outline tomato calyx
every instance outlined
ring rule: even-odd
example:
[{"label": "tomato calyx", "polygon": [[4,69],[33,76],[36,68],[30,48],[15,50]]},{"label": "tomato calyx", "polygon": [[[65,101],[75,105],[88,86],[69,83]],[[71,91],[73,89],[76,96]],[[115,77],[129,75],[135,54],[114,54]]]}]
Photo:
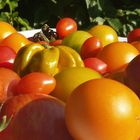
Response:
[{"label": "tomato calyx", "polygon": [[13,117],[13,115],[11,115],[11,116],[8,120],[6,115],[5,114],[2,118],[1,122],[0,123],[0,132],[1,132],[7,128]]}]

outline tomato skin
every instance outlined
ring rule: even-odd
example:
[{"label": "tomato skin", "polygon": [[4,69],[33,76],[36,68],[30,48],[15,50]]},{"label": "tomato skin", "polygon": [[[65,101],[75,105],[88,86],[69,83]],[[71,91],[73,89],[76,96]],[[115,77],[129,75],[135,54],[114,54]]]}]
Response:
[{"label": "tomato skin", "polygon": [[103,46],[105,46],[111,43],[118,41],[118,36],[115,30],[111,27],[107,25],[98,25],[91,27],[91,29],[89,30],[89,34],[90,33],[94,36],[98,37],[101,41]]},{"label": "tomato skin", "polygon": [[0,42],[0,46],[7,46],[11,48],[17,53],[21,47],[22,47],[26,45],[31,43],[31,41],[30,41],[23,35],[17,32],[15,33],[14,33],[10,35],[4,39]]},{"label": "tomato skin", "polygon": [[13,68],[13,64],[16,56],[16,52],[12,49],[10,47],[4,46],[0,46],[0,67],[4,67],[12,69]]},{"label": "tomato skin", "polygon": [[81,48],[80,53],[80,54],[83,60],[84,59],[90,57],[94,57],[100,52],[103,47],[101,41],[99,40],[100,39],[95,36],[92,37],[88,38],[84,43]]},{"label": "tomato skin", "polygon": [[140,28],[137,28],[133,30],[128,33],[127,39],[129,43],[140,40]]},{"label": "tomato skin", "polygon": [[15,28],[10,24],[6,22],[2,21],[0,21],[0,29],[1,27],[0,32],[0,41],[7,37],[11,34],[17,32]]},{"label": "tomato skin", "polygon": [[84,59],[84,63],[85,67],[88,67],[100,73],[100,74],[104,74],[107,73],[107,64],[101,60],[95,57],[91,57]]},{"label": "tomato skin", "polygon": [[32,140],[30,139],[37,140],[73,140],[71,136],[70,136],[65,124],[64,115],[64,107],[65,107],[64,103],[59,100],[58,99],[48,95],[40,94],[25,94],[27,95],[22,95],[14,96],[6,100],[2,107],[0,115],[0,121],[3,116],[6,115],[8,120],[12,114],[12,118],[7,128],[0,132],[0,139],[5,140]]},{"label": "tomato skin", "polygon": [[54,87],[55,89],[56,82],[54,77],[49,75],[45,73],[39,72],[34,72],[30,73],[21,78],[21,79],[18,83],[16,87],[14,95],[25,94],[34,94],[39,93],[37,94],[41,93],[44,94],[48,94],[53,91]]},{"label": "tomato skin", "polygon": [[67,17],[65,18],[63,18],[59,20],[56,26],[56,31],[60,39],[62,39],[68,35],[69,34],[77,30],[77,24],[75,20],[71,18]]},{"label": "tomato skin", "polygon": [[69,131],[72,136],[77,140],[125,140],[137,140],[139,134],[140,120],[135,118],[140,117],[140,104],[139,99],[134,92],[127,87],[117,81],[103,78],[99,78],[101,79],[96,79],[90,80],[82,84],[73,91],[66,105],[66,123]]}]

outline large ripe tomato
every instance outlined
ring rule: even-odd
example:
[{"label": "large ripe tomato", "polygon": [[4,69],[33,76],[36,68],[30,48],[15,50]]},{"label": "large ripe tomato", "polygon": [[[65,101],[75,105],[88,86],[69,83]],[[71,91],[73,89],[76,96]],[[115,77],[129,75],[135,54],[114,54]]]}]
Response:
[{"label": "large ripe tomato", "polygon": [[86,82],[77,87],[70,96],[66,105],[66,110],[65,115],[67,127],[71,135],[77,140],[137,140],[140,135],[139,133],[140,127],[140,102],[138,96],[131,90],[126,86],[117,81],[104,78],[99,78],[101,79],[94,79]]},{"label": "large ripe tomato", "polygon": [[108,66],[108,71],[111,72],[117,71],[125,68],[130,61],[136,56],[140,53],[139,52],[134,46],[129,43],[123,42],[115,42],[113,43],[112,43],[103,48],[101,52],[98,54],[98,58],[104,61]]},{"label": "large ripe tomato", "polygon": [[69,34],[77,30],[77,24],[75,20],[71,18],[67,17],[65,18],[63,18],[59,20],[56,26],[56,31],[59,37],[59,38],[63,39],[65,37]]},{"label": "large ripe tomato", "polygon": [[101,50],[103,48],[102,43],[99,38],[98,38],[95,36],[88,38],[83,44],[81,47],[80,54],[82,58],[83,59],[91,57],[95,57]]},{"label": "large ripe tomato", "polygon": [[111,27],[107,25],[98,25],[91,27],[91,29],[89,30],[89,34],[90,33],[94,36],[98,37],[101,41],[103,46],[105,46],[113,42],[119,41],[118,40],[118,36],[115,30]]},{"label": "large ripe tomato", "polygon": [[7,128],[0,132],[0,139],[3,140],[72,140],[72,137],[70,136],[65,124],[64,113],[64,107],[65,107],[64,103],[59,100],[48,95],[38,94],[25,94],[27,95],[22,95],[14,96],[6,100],[6,101],[3,105],[0,114],[0,123],[3,116],[7,116],[7,122],[12,116],[12,118]]},{"label": "large ripe tomato", "polygon": [[7,46],[11,48],[17,53],[21,47],[22,47],[32,42],[30,41],[23,35],[17,32],[15,33],[14,33],[10,35],[4,39],[0,42],[0,46]]},{"label": "large ripe tomato", "polygon": [[129,43],[136,41],[139,41],[140,39],[140,28],[137,28],[133,30],[128,33],[127,39]]},{"label": "large ripe tomato", "polygon": [[0,42],[2,40],[11,34],[17,32],[15,28],[10,24],[6,22],[2,21],[0,21]]},{"label": "large ripe tomato", "polygon": [[14,95],[25,94],[34,94],[38,93],[37,94],[41,93],[44,94],[48,94],[54,90],[56,83],[56,81],[54,77],[50,75],[46,74],[48,73],[37,72],[34,72],[30,73],[21,78],[21,79],[18,83],[15,90],[16,90],[14,94]]}]

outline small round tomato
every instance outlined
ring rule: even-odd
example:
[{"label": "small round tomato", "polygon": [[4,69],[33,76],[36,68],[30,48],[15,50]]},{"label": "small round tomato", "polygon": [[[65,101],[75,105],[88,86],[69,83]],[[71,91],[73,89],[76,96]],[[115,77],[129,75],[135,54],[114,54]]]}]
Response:
[{"label": "small round tomato", "polygon": [[6,22],[2,21],[0,21],[0,42],[2,40],[11,34],[17,32],[15,28],[10,24]]},{"label": "small round tomato", "polygon": [[140,40],[140,28],[137,28],[133,30],[128,33],[127,39],[129,43]]},{"label": "small round tomato", "polygon": [[98,37],[101,41],[103,46],[105,46],[113,42],[119,41],[118,40],[118,36],[115,30],[111,27],[107,25],[95,25],[97,26],[93,26],[89,31],[89,33],[90,33],[94,36]]},{"label": "small round tomato", "polygon": [[31,73],[30,73],[21,78],[21,79],[17,85],[16,88],[14,95],[25,94],[40,94],[38,93],[48,94],[53,91],[54,87],[55,89],[56,82],[54,77],[49,75],[45,73],[39,72],[33,72]]},{"label": "small round tomato", "polygon": [[100,52],[103,47],[101,42],[100,39],[95,36],[88,38],[83,44],[81,47],[80,54],[83,60],[84,59],[90,57],[95,57],[98,53],[99,52]]},{"label": "small round tomato", "polygon": [[60,39],[61,38],[62,39],[69,34],[77,30],[77,24],[75,20],[71,18],[67,17],[65,18],[63,18],[59,20],[56,26],[56,31]]},{"label": "small round tomato", "polygon": [[12,49],[10,47],[4,46],[0,46],[0,67],[4,67],[8,68],[13,69],[13,64],[16,56],[16,52]]},{"label": "small round tomato", "polygon": [[4,39],[0,42],[0,46],[7,46],[11,48],[17,53],[21,47],[22,47],[32,42],[30,41],[23,35],[17,32],[15,33],[14,33],[10,35]]},{"label": "small round tomato", "polygon": [[107,71],[107,64],[98,58],[94,57],[90,57],[92,58],[88,58],[84,59],[84,63],[85,67],[91,68],[92,69],[100,73],[101,74],[105,74]]}]

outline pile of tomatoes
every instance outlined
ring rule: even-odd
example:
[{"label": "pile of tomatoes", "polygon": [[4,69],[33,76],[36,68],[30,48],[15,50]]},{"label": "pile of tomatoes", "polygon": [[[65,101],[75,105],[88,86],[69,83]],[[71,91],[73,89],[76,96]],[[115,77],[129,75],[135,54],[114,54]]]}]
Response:
[{"label": "pile of tomatoes", "polygon": [[[140,140],[140,84],[140,78],[139,74],[140,64],[140,28],[136,29],[130,32],[126,38],[126,41],[120,41],[118,36],[115,30],[107,25],[97,25],[92,27],[88,30],[79,30],[76,21],[71,18],[62,18],[56,25],[56,33],[58,37],[57,39],[49,42],[43,43],[52,46],[57,47],[61,45],[67,46],[78,52],[83,62],[84,66],[82,67],[76,67],[66,68],[54,75],[38,71],[31,72],[23,76],[18,75],[13,68],[16,56],[22,48],[34,42],[21,34],[12,26],[6,22],[0,21],[0,107],[0,139],[3,140]],[[43,42],[35,42],[40,44]]]}]

